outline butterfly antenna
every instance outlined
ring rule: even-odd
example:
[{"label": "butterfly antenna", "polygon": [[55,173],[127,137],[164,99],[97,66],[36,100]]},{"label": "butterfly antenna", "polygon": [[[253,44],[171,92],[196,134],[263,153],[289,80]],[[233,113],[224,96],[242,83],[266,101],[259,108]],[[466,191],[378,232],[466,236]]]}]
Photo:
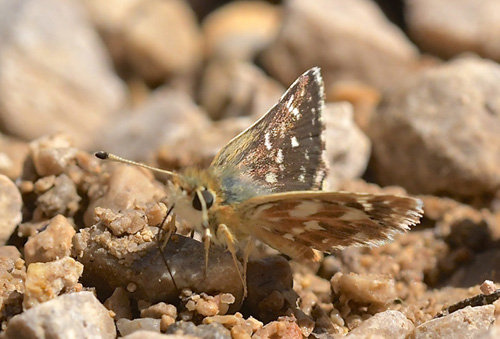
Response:
[{"label": "butterfly antenna", "polygon": [[171,176],[178,176],[178,174],[174,172],[154,167],[127,159],[121,157],[104,151],[99,151],[94,154],[97,158],[98,158],[102,160],[106,160],[123,163],[133,165],[151,170],[151,171],[164,174]]}]

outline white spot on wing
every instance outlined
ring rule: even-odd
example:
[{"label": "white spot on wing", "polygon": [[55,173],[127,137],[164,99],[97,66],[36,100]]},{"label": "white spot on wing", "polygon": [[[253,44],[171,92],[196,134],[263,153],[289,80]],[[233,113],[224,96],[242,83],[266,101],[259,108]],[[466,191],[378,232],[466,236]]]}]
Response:
[{"label": "white spot on wing", "polygon": [[276,157],[276,163],[280,164],[283,162],[284,156],[283,158],[283,153],[282,149],[278,149]]},{"label": "white spot on wing", "polygon": [[318,212],[319,208],[319,204],[315,202],[311,201],[301,201],[295,208],[289,212],[290,217],[295,217],[302,218],[310,216]]},{"label": "white spot on wing", "polygon": [[268,131],[265,135],[265,145],[267,149],[267,150],[271,150],[272,148],[272,146],[270,140],[269,132]]},{"label": "white spot on wing", "polygon": [[291,112],[296,119],[300,119],[301,115],[297,107],[294,107],[291,111]]},{"label": "white spot on wing", "polygon": [[293,105],[294,99],[294,95],[291,95],[287,103],[287,109],[290,110],[291,110],[291,109]]},{"label": "white spot on wing", "polygon": [[295,239],[294,235],[290,234],[291,233],[287,233],[283,235],[283,238],[293,241],[295,240]]},{"label": "white spot on wing", "polygon": [[292,233],[296,235],[299,235],[305,232],[305,229],[301,227],[293,227],[292,229]]},{"label": "white spot on wing", "polygon": [[300,145],[296,137],[294,136],[292,136],[291,139],[291,144],[292,148],[298,147]]},{"label": "white spot on wing", "polygon": [[309,220],[311,221],[304,222],[305,228],[305,229],[309,231],[320,230],[326,230],[321,226],[317,220]]},{"label": "white spot on wing", "polygon": [[304,182],[305,180],[305,175],[304,174],[300,174],[298,177],[298,179],[300,182]]},{"label": "white spot on wing", "polygon": [[[273,204],[264,204],[262,205],[257,207],[252,215],[253,216],[256,218],[258,218],[261,213],[273,207]],[[261,227],[265,228],[264,226]]]},{"label": "white spot on wing", "polygon": [[367,219],[367,215],[363,212],[361,210],[351,209],[346,213],[341,216],[340,217],[339,219],[348,221],[355,220]]},{"label": "white spot on wing", "polygon": [[266,174],[265,178],[266,182],[271,183],[276,183],[277,181],[277,177],[275,173],[270,172]]}]

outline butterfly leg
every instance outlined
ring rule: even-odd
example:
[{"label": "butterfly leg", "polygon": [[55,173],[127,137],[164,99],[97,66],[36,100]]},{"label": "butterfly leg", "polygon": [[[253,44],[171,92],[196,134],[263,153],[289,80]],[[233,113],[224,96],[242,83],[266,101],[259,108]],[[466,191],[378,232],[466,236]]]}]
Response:
[{"label": "butterfly leg", "polygon": [[249,237],[245,246],[243,254],[243,281],[246,282],[247,280],[247,268],[250,254],[254,251],[255,240],[251,237]]},{"label": "butterfly leg", "polygon": [[220,224],[217,229],[217,239],[223,239],[226,246],[231,254],[234,263],[240,279],[243,285],[244,291],[244,299],[247,295],[246,273],[242,273],[239,268],[239,263],[236,254],[235,240],[232,234],[226,225]]},{"label": "butterfly leg", "polygon": [[210,246],[212,239],[212,235],[210,229],[211,228],[205,228],[205,231],[202,239],[203,241],[204,246],[205,250],[205,268],[204,266],[205,279],[207,276],[208,268],[209,252]]}]

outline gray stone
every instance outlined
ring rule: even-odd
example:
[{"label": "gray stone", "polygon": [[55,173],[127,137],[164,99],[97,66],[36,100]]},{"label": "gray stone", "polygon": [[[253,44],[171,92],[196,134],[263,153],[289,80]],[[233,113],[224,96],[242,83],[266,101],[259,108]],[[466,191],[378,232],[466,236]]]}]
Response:
[{"label": "gray stone", "polygon": [[140,161],[144,161],[154,154],[161,145],[167,144],[174,144],[188,134],[193,132],[202,134],[210,122],[205,113],[199,109],[188,95],[180,91],[163,88],[155,91],[146,101],[136,108],[125,113],[111,125],[101,130],[102,137],[97,142],[98,146],[107,151],[112,152],[124,157]]},{"label": "gray stone", "polygon": [[326,156],[329,167],[326,190],[334,190],[338,189],[338,184],[343,181],[360,177],[366,169],[370,156],[371,148],[371,144],[368,138],[355,123],[353,117],[353,107],[348,103],[330,103],[325,106],[323,114],[323,120],[325,124],[325,130],[324,134],[326,147]]},{"label": "gray stone", "polygon": [[77,146],[88,147],[97,126],[105,124],[108,118],[123,104],[125,94],[123,82],[114,74],[104,47],[85,15],[85,11],[78,1],[56,0],[7,0],[0,3],[0,79],[0,117],[3,129],[12,135],[31,140],[42,135],[59,131],[66,131],[71,135]]},{"label": "gray stone", "polygon": [[9,339],[20,338],[68,338],[72,337],[85,338],[115,338],[116,334],[115,325],[108,311],[97,299],[91,292],[80,292],[63,295],[32,308],[12,318],[9,322],[8,327],[5,333],[5,337]]},{"label": "gray stone", "polygon": [[84,4],[87,8],[93,21],[103,35],[114,57],[118,64],[126,63],[145,79],[152,82],[161,83],[165,78],[175,74],[192,72],[200,63],[202,58],[202,36],[193,11],[185,1],[177,0],[135,0],[131,1],[111,0],[104,1],[96,0],[83,0]]},{"label": "gray stone", "polygon": [[121,336],[126,336],[135,332],[142,330],[154,333],[155,332],[159,334],[160,332],[160,319],[146,318],[140,318],[131,320],[123,318],[117,321],[116,325]]},{"label": "gray stone", "polygon": [[496,191],[500,185],[500,118],[500,66],[494,62],[473,58],[456,60],[444,65],[427,70],[387,98],[372,122],[369,133],[373,143],[374,163],[374,170],[377,180],[383,185],[399,184],[413,193],[434,193],[467,196],[476,196]]},{"label": "gray stone", "polygon": [[200,102],[210,116],[214,119],[219,119],[238,116],[247,116],[251,115],[254,119],[258,119],[277,103],[284,91],[283,87],[274,80],[264,74],[264,72],[252,64],[243,62],[222,60],[210,63],[205,69],[200,88]]},{"label": "gray stone", "polygon": [[390,23],[373,1],[363,0],[346,1],[342,0],[292,0],[285,3],[283,25],[277,40],[264,52],[262,60],[266,69],[285,84],[292,83],[298,75],[313,66],[320,66],[327,88],[336,82],[357,80],[379,88],[391,87],[413,69],[418,61],[418,51],[398,28]]},{"label": "gray stone", "polygon": [[450,314],[444,317],[430,320],[420,325],[415,329],[414,336],[415,339],[442,339],[449,338],[458,339],[475,338],[487,333],[494,320],[495,305],[487,305],[486,306],[474,307],[469,306],[465,308]]},{"label": "gray stone", "polygon": [[405,7],[405,16],[409,31],[415,42],[425,50],[443,57],[450,57],[465,52],[474,52],[482,56],[500,61],[500,14],[500,2],[496,0],[442,0],[438,1],[432,0],[408,0]]},{"label": "gray stone", "polygon": [[168,327],[166,333],[169,334],[192,335],[204,339],[231,339],[230,331],[223,326],[219,323],[203,324],[197,326],[191,322],[185,322],[181,321],[175,323]]},{"label": "gray stone", "polygon": [[399,338],[403,339],[408,337],[408,336],[415,328],[412,322],[401,312],[392,310],[388,310],[383,312],[375,314],[374,316],[364,321],[357,327],[350,332],[345,338],[348,339],[357,339],[380,338]]}]

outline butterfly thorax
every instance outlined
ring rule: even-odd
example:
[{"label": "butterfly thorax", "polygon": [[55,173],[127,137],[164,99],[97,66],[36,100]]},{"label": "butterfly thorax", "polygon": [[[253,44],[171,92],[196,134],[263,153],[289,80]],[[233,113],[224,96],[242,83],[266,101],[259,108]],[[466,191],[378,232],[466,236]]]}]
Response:
[{"label": "butterfly thorax", "polygon": [[[226,168],[222,171],[211,167],[207,169],[188,168],[168,183],[169,195],[169,203],[175,204],[174,211],[177,219],[203,235],[207,226],[208,226],[213,237],[213,242],[219,244],[224,243],[217,235],[219,225],[226,225],[231,231],[233,238],[243,238],[248,235],[242,227],[237,208],[240,203],[257,195],[266,194],[265,190],[254,183],[250,179],[238,174],[236,170]],[[206,197],[213,197],[213,201],[205,201],[208,215],[208,225],[204,225],[203,218],[203,211],[196,208],[196,190],[200,192],[206,191]]]}]

